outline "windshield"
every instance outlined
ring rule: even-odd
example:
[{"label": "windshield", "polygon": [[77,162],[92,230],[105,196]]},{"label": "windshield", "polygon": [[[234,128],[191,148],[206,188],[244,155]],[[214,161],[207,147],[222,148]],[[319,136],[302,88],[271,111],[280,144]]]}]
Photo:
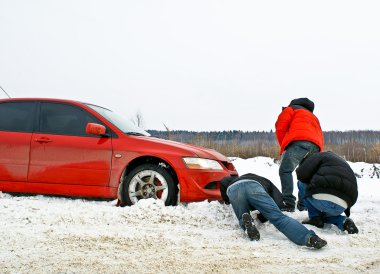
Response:
[{"label": "windshield", "polygon": [[105,108],[94,105],[89,104],[85,104],[89,107],[95,111],[106,119],[125,133],[130,135],[145,136],[150,136],[150,134],[132,123],[128,121],[120,115],[109,110]]}]

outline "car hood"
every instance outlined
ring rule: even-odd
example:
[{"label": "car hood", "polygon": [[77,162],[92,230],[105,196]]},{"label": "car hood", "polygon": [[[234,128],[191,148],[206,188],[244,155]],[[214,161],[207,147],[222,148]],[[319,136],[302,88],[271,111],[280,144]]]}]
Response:
[{"label": "car hood", "polygon": [[197,157],[210,159],[222,161],[231,162],[230,161],[227,157],[220,153],[212,149],[205,148],[189,144],[173,141],[158,138],[154,137],[149,137],[139,136],[135,138],[143,139],[152,143],[156,143],[161,145],[165,145],[174,149],[179,150],[187,154],[181,156],[197,156]]}]

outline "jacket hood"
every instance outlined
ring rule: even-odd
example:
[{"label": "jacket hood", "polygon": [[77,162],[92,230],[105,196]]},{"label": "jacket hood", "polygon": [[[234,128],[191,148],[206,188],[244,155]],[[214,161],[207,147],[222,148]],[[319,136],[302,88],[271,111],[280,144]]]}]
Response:
[{"label": "jacket hood", "polygon": [[296,98],[298,99],[294,99],[290,102],[289,106],[300,106],[304,108],[305,108],[311,112],[313,112],[314,108],[314,103],[310,100],[307,98]]}]

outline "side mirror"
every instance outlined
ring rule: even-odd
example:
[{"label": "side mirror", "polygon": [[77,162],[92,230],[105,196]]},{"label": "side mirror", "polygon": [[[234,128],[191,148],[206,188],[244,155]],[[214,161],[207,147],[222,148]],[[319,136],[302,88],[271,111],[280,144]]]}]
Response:
[{"label": "side mirror", "polygon": [[105,126],[99,124],[93,123],[88,123],[86,126],[86,133],[95,135],[104,136],[106,135],[106,130]]}]

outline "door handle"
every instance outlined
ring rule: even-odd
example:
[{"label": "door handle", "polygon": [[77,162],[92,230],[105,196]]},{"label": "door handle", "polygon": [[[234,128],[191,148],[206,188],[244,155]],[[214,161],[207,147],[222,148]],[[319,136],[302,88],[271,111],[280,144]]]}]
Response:
[{"label": "door handle", "polygon": [[52,140],[48,138],[44,137],[40,137],[42,138],[37,138],[33,140],[40,143],[47,143],[52,142]]}]

